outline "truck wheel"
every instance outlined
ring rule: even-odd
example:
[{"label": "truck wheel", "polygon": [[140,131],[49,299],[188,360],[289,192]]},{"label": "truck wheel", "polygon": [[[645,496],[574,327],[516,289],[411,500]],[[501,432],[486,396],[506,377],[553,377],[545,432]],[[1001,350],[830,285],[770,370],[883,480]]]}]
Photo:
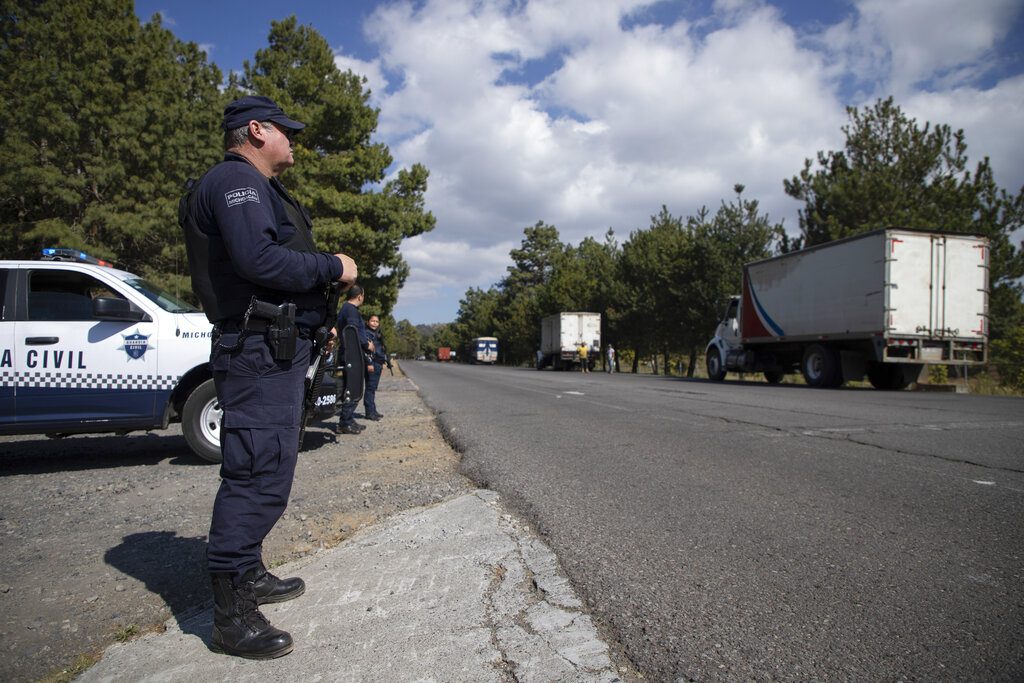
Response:
[{"label": "truck wheel", "polygon": [[780,370],[768,370],[764,372],[764,376],[767,382],[771,384],[777,384],[781,383],[784,377],[785,373]]},{"label": "truck wheel", "polygon": [[721,381],[725,379],[727,373],[724,364],[722,360],[720,351],[715,346],[708,349],[706,357],[706,366],[709,379],[716,381]]},{"label": "truck wheel", "polygon": [[911,373],[907,371],[904,364],[872,363],[869,367],[867,373],[869,381],[875,389],[895,391],[905,389],[910,383],[909,377]]},{"label": "truck wheel", "polygon": [[221,427],[222,411],[216,395],[214,381],[210,379],[198,386],[189,396],[185,403],[182,413],[182,428],[185,439],[192,451],[202,459],[212,463],[220,463],[222,459],[219,436]]},{"label": "truck wheel", "polygon": [[820,344],[813,344],[805,350],[801,364],[801,370],[806,382],[809,386],[817,388],[834,387],[842,383],[842,379],[838,356],[834,351]]}]

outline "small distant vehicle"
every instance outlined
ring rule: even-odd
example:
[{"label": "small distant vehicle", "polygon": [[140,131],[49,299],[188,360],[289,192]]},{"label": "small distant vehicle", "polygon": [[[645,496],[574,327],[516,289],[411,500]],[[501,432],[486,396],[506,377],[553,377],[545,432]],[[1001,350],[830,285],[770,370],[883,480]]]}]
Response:
[{"label": "small distant vehicle", "polygon": [[471,362],[479,364],[493,364],[497,362],[498,354],[498,339],[495,337],[479,337],[473,339],[470,343],[470,358]]},{"label": "small distant vehicle", "polygon": [[801,372],[809,386],[827,388],[866,376],[874,388],[886,390],[902,390],[917,378],[924,364],[971,366],[983,364],[987,358],[989,242],[981,236],[895,228],[887,228],[744,265],[742,295],[733,298],[706,351],[708,377],[722,381],[728,372],[762,372],[769,383],[779,383],[787,373]]},{"label": "small distant vehicle", "polygon": [[601,314],[591,312],[563,312],[543,318],[541,322],[541,347],[537,365],[538,370],[551,366],[554,370],[569,369],[580,366],[579,347],[582,343],[588,346],[587,367],[592,370],[601,348]]},{"label": "small distant vehicle", "polygon": [[437,360],[440,362],[449,362],[453,360],[453,356],[452,351],[450,347],[439,347],[437,350]]}]

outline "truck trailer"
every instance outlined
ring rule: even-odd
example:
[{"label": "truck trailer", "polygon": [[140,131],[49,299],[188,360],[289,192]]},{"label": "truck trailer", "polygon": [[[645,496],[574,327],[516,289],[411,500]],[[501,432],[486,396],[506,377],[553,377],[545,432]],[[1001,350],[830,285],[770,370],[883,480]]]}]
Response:
[{"label": "truck trailer", "polygon": [[592,370],[601,348],[601,317],[599,313],[583,312],[563,312],[543,318],[541,322],[541,346],[537,361],[537,370],[550,366],[557,370],[578,367],[580,363],[578,347],[583,343],[588,347],[588,367]]},{"label": "truck trailer", "polygon": [[989,256],[989,242],[981,236],[891,228],[886,228],[745,265],[741,295],[733,297],[705,353],[709,378],[722,381],[729,371],[748,373],[762,372],[769,383],[779,383],[787,373],[801,372],[807,384],[813,387],[837,387],[848,381],[866,377],[876,389],[903,389],[918,377],[924,364],[970,366],[983,364],[987,360]]}]

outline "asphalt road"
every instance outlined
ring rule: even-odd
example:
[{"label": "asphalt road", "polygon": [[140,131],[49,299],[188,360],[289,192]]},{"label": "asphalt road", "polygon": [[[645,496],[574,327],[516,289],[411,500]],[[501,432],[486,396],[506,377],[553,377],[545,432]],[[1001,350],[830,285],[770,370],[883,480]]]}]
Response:
[{"label": "asphalt road", "polygon": [[544,534],[598,619],[650,681],[825,680],[1024,681],[1024,399],[862,389],[817,390],[795,385],[704,381],[645,376],[567,373],[412,361],[404,366],[463,454],[463,472],[497,491]]}]

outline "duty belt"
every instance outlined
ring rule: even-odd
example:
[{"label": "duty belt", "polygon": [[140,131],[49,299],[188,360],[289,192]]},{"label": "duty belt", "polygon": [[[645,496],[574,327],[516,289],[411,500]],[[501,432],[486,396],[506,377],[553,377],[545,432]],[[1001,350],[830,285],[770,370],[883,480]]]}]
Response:
[{"label": "duty belt", "polygon": [[[232,333],[244,331],[259,333],[266,333],[271,322],[262,319],[250,318],[244,326],[242,319],[229,319],[218,322],[215,326],[222,333]],[[313,331],[307,327],[297,326],[297,333],[300,338],[308,340],[312,338]]]},{"label": "duty belt", "polygon": [[246,331],[260,333],[265,333],[270,325],[269,321],[250,317],[246,322],[241,319],[229,319],[218,322],[215,326],[223,333],[232,333]]}]

